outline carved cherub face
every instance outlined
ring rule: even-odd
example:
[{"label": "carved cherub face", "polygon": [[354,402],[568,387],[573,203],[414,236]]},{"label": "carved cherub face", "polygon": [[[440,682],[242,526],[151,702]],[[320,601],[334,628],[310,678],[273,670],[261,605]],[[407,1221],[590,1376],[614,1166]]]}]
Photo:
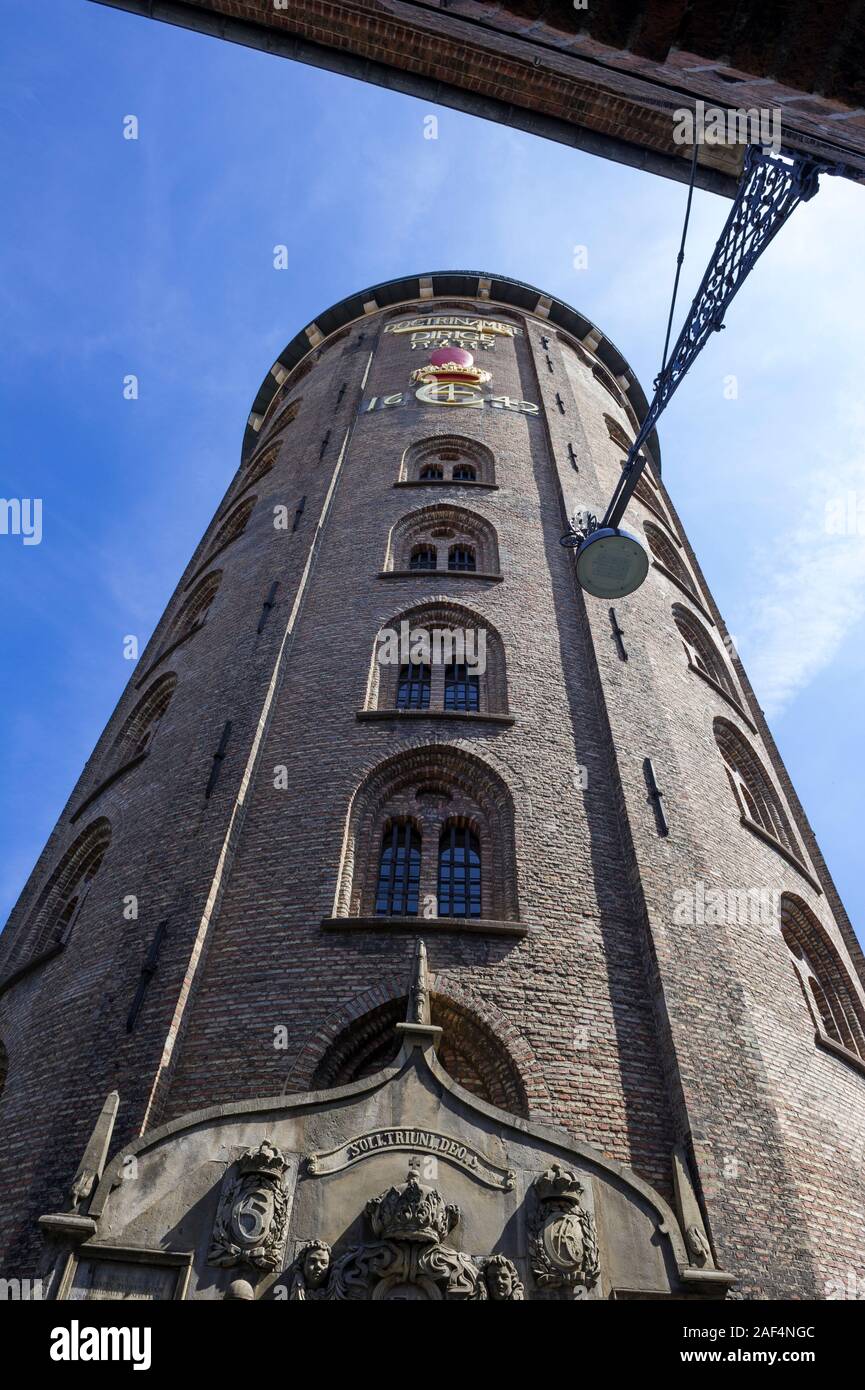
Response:
[{"label": "carved cherub face", "polygon": [[490,1262],[485,1272],[485,1279],[491,1299],[497,1301],[510,1299],[514,1285],[514,1278],[511,1270],[507,1262],[495,1260]]},{"label": "carved cherub face", "polygon": [[317,1289],[324,1283],[330,1266],[330,1255],[327,1249],[320,1247],[314,1247],[306,1253],[303,1263],[303,1269],[306,1283],[309,1288]]}]

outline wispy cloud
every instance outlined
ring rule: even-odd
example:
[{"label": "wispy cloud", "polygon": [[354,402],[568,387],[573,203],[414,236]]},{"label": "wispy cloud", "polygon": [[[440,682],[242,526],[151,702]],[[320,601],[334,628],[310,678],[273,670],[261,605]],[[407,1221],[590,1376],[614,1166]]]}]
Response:
[{"label": "wispy cloud", "polygon": [[[855,456],[822,462],[813,473],[791,480],[799,520],[778,535],[767,534],[766,550],[752,576],[753,597],[742,636],[749,671],[768,715],[778,715],[805,686],[832,664],[842,645],[865,618],[865,449],[861,448]],[[840,437],[862,437],[865,414],[860,408],[858,421],[835,422]]]}]

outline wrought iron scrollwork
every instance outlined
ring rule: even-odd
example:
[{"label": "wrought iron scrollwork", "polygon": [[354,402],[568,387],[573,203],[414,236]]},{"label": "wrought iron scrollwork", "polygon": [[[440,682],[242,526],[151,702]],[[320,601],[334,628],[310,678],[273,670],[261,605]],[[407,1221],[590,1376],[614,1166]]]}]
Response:
[{"label": "wrought iron scrollwork", "polygon": [[667,362],[654,382],[654,396],[628,455],[601,526],[617,527],[621,519],[646,460],[639,452],[677,388],[712,333],[722,330],[727,308],[759,258],[799,204],[808,200],[817,192],[820,173],[839,173],[843,170],[800,155],[777,155],[759,146],[750,146],[746,152],[742,179],[730,211],[685,322]]}]

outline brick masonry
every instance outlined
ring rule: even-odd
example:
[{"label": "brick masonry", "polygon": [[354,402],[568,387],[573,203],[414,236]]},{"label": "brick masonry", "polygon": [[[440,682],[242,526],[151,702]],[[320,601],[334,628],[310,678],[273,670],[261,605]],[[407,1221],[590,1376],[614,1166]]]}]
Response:
[{"label": "brick masonry", "polygon": [[[796,150],[846,166],[848,177],[865,178],[865,127],[862,68],[863,23],[860,8],[840,2],[779,8],[754,0],[738,0],[736,5],[685,4],[680,0],[630,0],[629,4],[570,6],[557,1],[447,0],[447,4],[420,4],[399,0],[253,0],[99,0],[104,3],[417,96],[684,181],[688,177],[691,149],[675,141],[675,112],[700,100],[714,108],[778,113],[785,152]],[[699,146],[697,182],[732,197],[742,165],[743,144]]]},{"label": "brick masonry", "polygon": [[[699,593],[697,605],[656,565],[639,592],[615,605],[629,660],[621,660],[605,603],[583,597],[559,534],[578,504],[601,511],[621,465],[608,421],[633,434],[635,412],[586,348],[514,304],[448,297],[372,311],[319,346],[287,381],[181,581],[0,939],[0,1032],[10,1060],[0,1111],[0,1225],[8,1270],[22,1276],[39,1264],[36,1216],[65,1206],[71,1177],[105,1094],[116,1086],[122,1101],[114,1148],[140,1131],[204,1106],[301,1089],[323,1075],[344,1076],[354,1028],[371,1057],[401,995],[417,932],[427,940],[438,1012],[454,1032],[450,1058],[463,1083],[564,1128],[634,1170],[670,1199],[672,1145],[686,1143],[720,1266],[737,1275],[740,1297],[820,1297],[862,1270],[865,1073],[815,1041],[815,1027],[775,920],[707,925],[674,919],[677,891],[714,887],[794,894],[817,918],[861,999],[862,958],[739,663],[726,657],[738,704],[690,668],[672,610],[679,604],[720,640],[725,630],[656,469],[651,507],[633,502],[630,526],[658,525],[658,502]],[[421,779],[434,799],[470,818],[474,796],[486,871],[482,921],[360,919],[380,839],[372,789],[389,794],[391,765],[405,806]],[[458,605],[500,635],[490,660],[505,660],[507,721],[483,717],[358,718],[377,703],[370,676],[378,629],[428,602],[435,613]],[[456,311],[511,323],[519,332],[475,356],[494,378],[483,391],[539,410],[419,404],[408,376],[427,354],[387,327],[423,314]],[[500,573],[388,572],[391,535],[429,506],[472,513],[476,534],[495,537]],[[44,885],[77,836],[107,817],[112,839],[63,949],[25,972]],[[802,846],[800,867],[743,825],[712,731],[718,717],[738,729],[765,766]],[[496,487],[454,483],[405,486],[405,449],[457,437],[491,450]],[[110,782],[111,747],[144,694],[170,671],[178,684],[145,755]],[[222,575],[204,622],[176,645],[178,613],[204,575]],[[255,497],[245,530],[201,569],[236,502]],[[126,1022],[159,923],[168,925],[131,1033]],[[643,770],[652,757],[671,831],[659,837]],[[139,899],[137,921],[122,915],[127,894]]]}]

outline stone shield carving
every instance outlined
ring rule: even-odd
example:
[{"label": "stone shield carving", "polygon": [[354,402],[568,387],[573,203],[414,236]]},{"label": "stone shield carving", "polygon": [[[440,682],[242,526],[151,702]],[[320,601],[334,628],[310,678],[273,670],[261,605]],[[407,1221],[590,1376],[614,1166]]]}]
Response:
[{"label": "stone shield carving", "polygon": [[592,1213],[583,1205],[584,1187],[575,1174],[555,1163],[532,1184],[532,1204],[529,1216],[530,1264],[538,1287],[546,1289],[574,1289],[579,1286],[590,1288],[597,1282],[600,1271],[596,1229]]},{"label": "stone shield carving", "polygon": [[225,1266],[247,1263],[261,1270],[273,1270],[279,1264],[286,1237],[288,1202],[283,1183],[288,1162],[277,1147],[265,1139],[258,1148],[247,1151],[238,1159],[234,1176],[226,1175],[214,1226],[208,1258],[209,1263]]}]

